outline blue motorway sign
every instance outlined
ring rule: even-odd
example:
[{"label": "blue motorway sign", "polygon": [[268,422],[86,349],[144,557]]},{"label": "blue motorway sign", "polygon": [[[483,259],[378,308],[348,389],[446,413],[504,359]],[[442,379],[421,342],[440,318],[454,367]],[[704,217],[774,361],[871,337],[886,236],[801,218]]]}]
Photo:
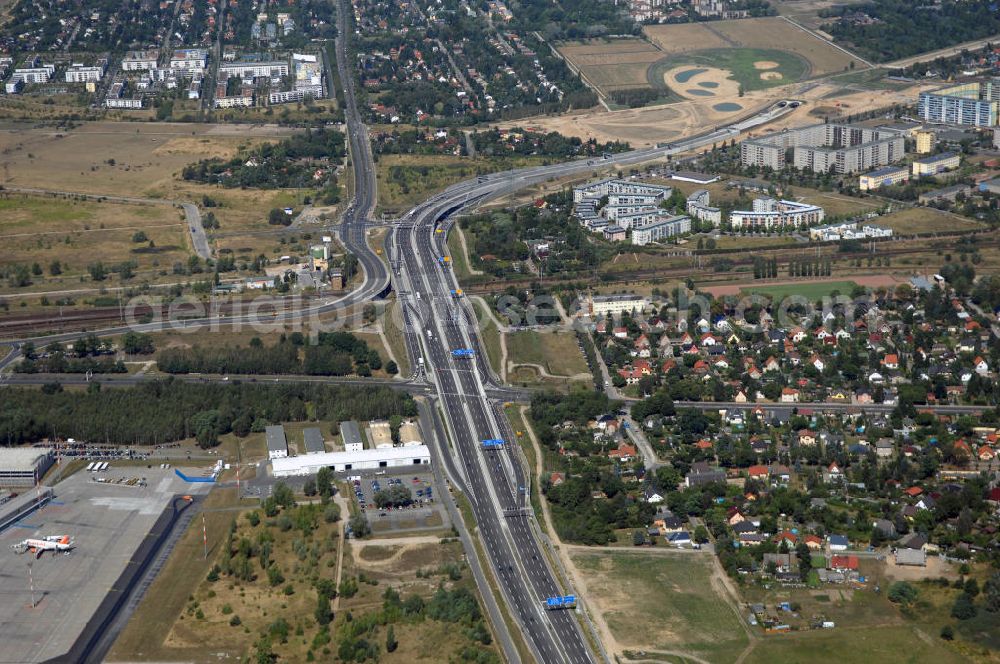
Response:
[{"label": "blue motorway sign", "polygon": [[566,596],[556,596],[550,597],[545,599],[546,608],[550,609],[563,608],[570,608],[576,606],[576,599],[575,595],[568,595]]},{"label": "blue motorway sign", "polygon": [[501,439],[487,439],[482,441],[483,448],[493,448],[502,447],[505,443],[505,441]]},{"label": "blue motorway sign", "polygon": [[453,356],[458,357],[470,357],[474,356],[474,349],[456,349],[452,351]]}]

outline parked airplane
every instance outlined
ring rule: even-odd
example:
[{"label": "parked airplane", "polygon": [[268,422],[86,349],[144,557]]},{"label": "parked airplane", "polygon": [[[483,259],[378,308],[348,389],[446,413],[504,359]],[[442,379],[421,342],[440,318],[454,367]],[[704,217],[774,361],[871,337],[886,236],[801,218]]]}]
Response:
[{"label": "parked airplane", "polygon": [[35,554],[36,558],[40,558],[45,551],[62,552],[68,554],[73,549],[75,545],[73,541],[69,536],[63,535],[56,535],[54,536],[46,536],[40,539],[36,538],[28,538],[16,544],[11,545],[11,549],[20,554],[28,552]]}]

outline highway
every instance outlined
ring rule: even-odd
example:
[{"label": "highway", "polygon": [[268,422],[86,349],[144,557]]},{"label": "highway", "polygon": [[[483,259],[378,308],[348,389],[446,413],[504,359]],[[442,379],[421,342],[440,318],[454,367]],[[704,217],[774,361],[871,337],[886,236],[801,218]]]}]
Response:
[{"label": "highway", "polygon": [[397,277],[405,287],[407,305],[415,314],[410,320],[407,339],[418,339],[429,379],[436,389],[459,468],[489,563],[524,637],[539,662],[565,662],[580,663],[594,661],[573,611],[546,611],[543,607],[544,598],[564,594],[548,565],[533,528],[527,492],[529,486],[524,469],[509,449],[484,451],[482,440],[499,439],[517,445],[498,404],[487,396],[487,389],[494,377],[484,370],[484,354],[477,352],[470,358],[455,358],[453,349],[480,348],[474,314],[464,301],[451,295],[458,288],[451,270],[440,263],[445,235],[435,233],[436,209],[432,208],[417,216],[417,223],[397,228],[395,250],[398,254]]}]

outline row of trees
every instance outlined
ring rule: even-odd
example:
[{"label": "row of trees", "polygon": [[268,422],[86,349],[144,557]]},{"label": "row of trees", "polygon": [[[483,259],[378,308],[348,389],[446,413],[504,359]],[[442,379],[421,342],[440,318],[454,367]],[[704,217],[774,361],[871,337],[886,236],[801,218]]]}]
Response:
[{"label": "row of trees", "polygon": [[382,369],[382,361],[377,351],[368,347],[366,342],[347,332],[320,333],[316,345],[306,345],[302,335],[284,338],[270,346],[265,346],[259,338],[252,339],[249,346],[172,348],[165,349],[158,355],[158,366],[162,371],[172,374],[203,373],[263,375],[274,374],[296,374],[341,376],[356,373],[363,376],[371,375],[371,371]]},{"label": "row of trees", "polygon": [[217,436],[230,432],[244,436],[273,422],[315,420],[386,419],[394,415],[416,416],[416,406],[411,396],[386,387],[355,387],[314,384],[304,384],[184,383],[168,379],[127,388],[104,390],[93,388],[84,393],[13,388],[4,391],[4,398],[0,403],[0,444],[13,445],[37,441],[47,437],[74,438],[85,441],[115,444],[158,444],[180,440],[199,434],[199,442],[208,447],[216,443]]}]

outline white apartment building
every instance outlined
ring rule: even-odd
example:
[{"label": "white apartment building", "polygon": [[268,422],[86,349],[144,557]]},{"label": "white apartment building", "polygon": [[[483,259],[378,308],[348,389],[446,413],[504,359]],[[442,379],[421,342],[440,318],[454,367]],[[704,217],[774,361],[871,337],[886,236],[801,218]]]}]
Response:
[{"label": "white apartment building", "polygon": [[821,223],[825,215],[823,208],[813,205],[784,200],[777,200],[770,198],[760,198],[753,201],[753,211],[732,211],[730,215],[730,223],[734,231],[746,228],[754,230],[763,230],[780,229],[788,227],[795,228],[805,225],[810,226]]},{"label": "white apartment building", "polygon": [[672,236],[680,235],[691,231],[691,219],[686,216],[666,216],[666,217],[647,225],[632,229],[631,244],[642,246],[653,242],[657,242]]},{"label": "white apartment building", "polygon": [[594,316],[612,316],[624,313],[640,312],[650,305],[649,301],[640,295],[623,294],[621,295],[592,295],[579,298],[580,314]]},{"label": "white apartment building", "polygon": [[203,72],[207,66],[208,58],[208,51],[205,49],[176,49],[170,60],[169,65],[170,69],[188,72]]},{"label": "white apartment building", "polygon": [[122,61],[122,71],[137,71],[154,69],[157,67],[158,51],[154,50],[146,50],[144,51],[132,51],[126,54]]},{"label": "white apartment building", "polygon": [[101,59],[93,66],[85,66],[79,63],[75,63],[70,66],[65,73],[65,82],[70,83],[83,83],[100,81],[103,77],[107,68],[107,59]]},{"label": "white apartment building", "polygon": [[278,61],[256,62],[239,61],[220,65],[218,75],[220,80],[224,80],[230,77],[236,77],[247,79],[262,77],[277,79],[289,75],[289,65],[287,61]]},{"label": "white apartment building", "polygon": [[687,199],[686,210],[689,215],[702,221],[709,222],[716,226],[720,225],[722,221],[722,213],[720,208],[709,206],[710,196],[708,190],[701,189],[693,192]]}]

